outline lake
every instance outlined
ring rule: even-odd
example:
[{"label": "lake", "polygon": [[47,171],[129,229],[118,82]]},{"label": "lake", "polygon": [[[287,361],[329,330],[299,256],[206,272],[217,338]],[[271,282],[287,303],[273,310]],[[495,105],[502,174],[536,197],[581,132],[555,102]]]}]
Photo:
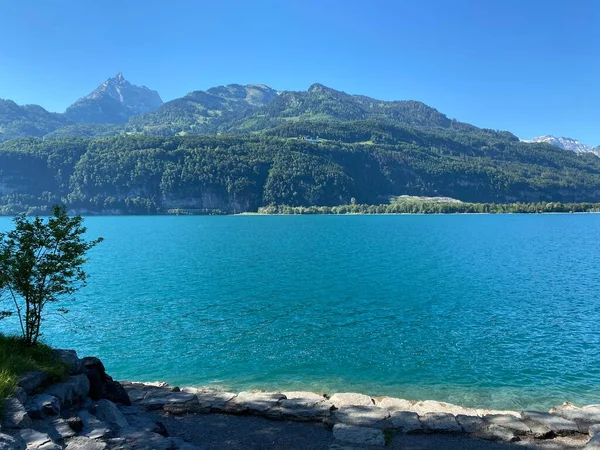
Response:
[{"label": "lake", "polygon": [[[234,390],[258,388],[368,393],[414,399],[434,399],[470,406],[502,408],[548,408],[564,401],[600,404],[600,215],[299,216],[87,217],[90,237],[102,236],[106,240],[90,253],[88,286],[63,305],[71,310],[65,319],[53,314],[44,325],[45,342],[101,358],[114,378],[145,381],[162,380],[179,385],[216,386]],[[3,332],[17,331],[15,321],[4,320],[0,325]],[[10,218],[1,218],[0,229],[10,229]]]}]

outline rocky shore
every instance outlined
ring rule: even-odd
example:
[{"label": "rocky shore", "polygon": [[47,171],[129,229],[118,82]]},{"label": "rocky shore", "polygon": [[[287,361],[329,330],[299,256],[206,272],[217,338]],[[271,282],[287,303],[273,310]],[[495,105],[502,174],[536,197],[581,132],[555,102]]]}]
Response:
[{"label": "rocky shore", "polygon": [[412,435],[452,435],[480,439],[482,449],[485,442],[526,445],[530,448],[571,448],[600,449],[600,405],[579,407],[566,403],[547,412],[529,411],[502,411],[468,408],[436,401],[412,401],[388,397],[375,397],[354,393],[327,394],[308,392],[246,392],[234,393],[209,389],[170,386],[165,383],[116,382],[110,377],[99,359],[90,357],[80,359],[74,351],[60,350],[57,355],[70,366],[70,379],[47,387],[45,374],[37,372],[26,373],[20,380],[15,397],[4,400],[4,416],[0,428],[0,450],[116,449],[131,450],[198,450],[206,447],[196,439],[170,435],[164,424],[175,418],[188,420],[193,428],[194,419],[208,415],[258,416],[271,420],[319,424],[327,435],[322,444],[331,450],[376,449],[389,447],[397,436]]}]

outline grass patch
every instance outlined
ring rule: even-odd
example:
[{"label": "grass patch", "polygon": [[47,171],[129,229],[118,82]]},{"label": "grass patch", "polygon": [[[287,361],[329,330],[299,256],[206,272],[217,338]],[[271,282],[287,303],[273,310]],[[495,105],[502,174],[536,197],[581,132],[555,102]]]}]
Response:
[{"label": "grass patch", "polygon": [[[27,372],[34,371],[42,371],[48,373],[49,377],[48,382],[53,383],[66,379],[68,375],[68,366],[58,360],[51,347],[41,343],[35,346],[30,346],[26,344],[22,338],[13,336],[5,336],[0,333],[0,400],[12,395],[16,387],[19,376]],[[0,416],[1,414],[2,402],[0,402]]]}]

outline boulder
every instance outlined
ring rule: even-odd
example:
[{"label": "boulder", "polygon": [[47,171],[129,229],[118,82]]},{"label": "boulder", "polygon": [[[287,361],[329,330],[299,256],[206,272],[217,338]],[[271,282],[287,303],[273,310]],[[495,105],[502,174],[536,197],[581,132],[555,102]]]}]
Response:
[{"label": "boulder", "polygon": [[281,400],[277,408],[280,415],[283,419],[290,419],[298,421],[320,421],[329,417],[334,408],[332,403],[325,398],[324,396],[308,392],[283,392],[286,398]]},{"label": "boulder", "polygon": [[85,375],[81,374],[79,375],[71,376],[67,381],[53,385],[44,392],[59,399],[60,403],[63,408],[71,406],[78,403],[87,396],[90,388],[90,385],[88,379]]},{"label": "boulder", "polygon": [[589,432],[590,437],[594,437],[595,435],[600,434],[600,424],[596,424],[589,427],[588,434]]},{"label": "boulder", "polygon": [[81,419],[83,424],[83,429],[80,435],[87,437],[91,439],[103,439],[111,437],[113,433],[109,426],[104,422],[101,421],[93,415],[87,410],[78,411],[78,415]]},{"label": "boulder", "polygon": [[579,432],[579,428],[576,422],[564,418],[560,416],[544,412],[530,411],[525,411],[521,413],[523,418],[529,426],[533,427],[534,424],[538,424],[545,427],[555,434],[561,436],[568,436]]},{"label": "boulder", "polygon": [[389,425],[385,421],[390,418],[390,412],[386,409],[371,405],[372,406],[343,406],[333,412],[333,416],[335,420],[349,425],[372,427],[385,427],[385,425]]},{"label": "boulder", "polygon": [[584,448],[584,450],[600,450],[600,434],[596,434],[588,441]]},{"label": "boulder", "polygon": [[65,450],[106,450],[109,446],[104,442],[100,441],[96,441],[87,437],[79,436],[69,440],[66,445]]},{"label": "boulder", "polygon": [[488,424],[475,433],[474,436],[483,439],[495,441],[503,441],[511,443],[513,442],[517,442],[521,439],[515,435],[514,431],[492,423],[493,424]]},{"label": "boulder", "polygon": [[424,431],[440,433],[459,433],[463,431],[461,427],[456,420],[455,415],[448,413],[427,413],[420,417],[420,418]]},{"label": "boulder", "polygon": [[0,433],[0,450],[26,450],[26,444],[21,440],[12,436],[6,434]]},{"label": "boulder", "polygon": [[385,445],[385,439],[381,429],[364,427],[360,427],[344,424],[336,424],[333,428],[333,437],[337,440],[346,443],[362,445],[366,445],[381,446]]},{"label": "boulder", "polygon": [[226,404],[226,412],[239,413],[249,412],[256,414],[266,413],[268,410],[277,407],[280,401],[286,398],[285,395],[279,393],[249,392],[241,392]]},{"label": "boulder", "polygon": [[63,441],[76,435],[76,432],[71,427],[67,420],[59,417],[48,419],[41,422],[42,426],[37,423],[35,425],[36,430],[44,432],[48,434],[53,440],[58,441]]},{"label": "boulder", "polygon": [[125,388],[119,383],[113,380],[106,372],[104,365],[100,359],[93,357],[86,357],[82,359],[83,371],[89,381],[90,387],[89,396],[94,400],[107,399],[115,403],[130,406],[131,401]]},{"label": "boulder", "polygon": [[114,403],[109,400],[103,399],[100,399],[96,405],[95,414],[98,419],[106,423],[112,427],[121,428],[129,426],[128,421]]},{"label": "boulder", "polygon": [[391,414],[391,421],[394,429],[396,429],[403,433],[412,433],[417,432],[422,430],[422,425],[417,414],[413,412],[405,411],[393,411]]},{"label": "boulder", "polygon": [[38,391],[42,385],[46,382],[48,378],[48,374],[44,372],[38,371],[31,371],[33,372],[28,372],[20,376],[16,384],[23,389],[28,395]]},{"label": "boulder", "polygon": [[4,400],[3,409],[4,420],[2,422],[2,429],[17,429],[30,428],[32,424],[31,419],[22,403],[17,398],[8,398]]},{"label": "boulder", "polygon": [[590,426],[596,424],[600,423],[600,405],[595,405],[585,406],[581,408],[577,407],[571,403],[567,402],[560,406],[551,409],[549,413],[577,423],[579,427],[579,431],[583,433],[587,433]]},{"label": "boulder", "polygon": [[172,411],[179,411],[179,413],[183,413],[186,408],[189,408],[188,412],[195,412],[198,410],[191,410],[192,406],[197,408],[199,406],[197,398],[194,394],[187,392],[177,392],[156,390],[148,392],[142,401],[139,402],[140,406],[148,410],[169,409]]},{"label": "boulder", "polygon": [[183,387],[182,392],[194,394],[198,400],[199,404],[199,410],[206,412],[222,412],[226,411],[228,402],[237,396],[237,394],[229,392],[217,390],[207,389],[187,388]]},{"label": "boulder", "polygon": [[72,375],[77,375],[82,373],[83,369],[83,362],[79,359],[77,354],[75,350],[55,349],[54,353],[57,358],[69,368],[69,373]]},{"label": "boulder", "polygon": [[15,392],[14,397],[18,399],[22,404],[25,404],[27,400],[28,397],[26,392],[22,387],[18,386],[15,388]]},{"label": "boulder", "polygon": [[466,415],[460,414],[456,416],[456,420],[459,425],[463,430],[466,433],[472,434],[478,432],[484,425],[483,419],[478,416]]},{"label": "boulder", "polygon": [[75,416],[66,419],[66,422],[73,431],[77,433],[83,431],[84,425],[82,419],[79,417]]},{"label": "boulder", "polygon": [[24,429],[19,432],[18,437],[25,443],[27,450],[61,450],[60,446],[54,442],[52,440],[48,434],[43,433],[36,431],[32,429]]},{"label": "boulder", "polygon": [[412,402],[408,400],[390,397],[381,397],[375,399],[375,403],[378,407],[387,409],[390,411],[411,411],[411,407],[417,402]]},{"label": "boulder", "polygon": [[496,425],[512,431],[516,435],[524,435],[531,432],[530,427],[526,425],[523,421],[511,415],[505,414],[494,414],[490,415],[483,416],[484,421],[489,424],[494,424]]},{"label": "boulder", "polygon": [[353,393],[338,393],[331,396],[329,400],[337,409],[343,406],[371,406],[375,405],[374,400],[369,396],[363,394]]},{"label": "boulder", "polygon": [[60,414],[61,407],[60,400],[56,397],[46,393],[41,393],[29,398],[25,406],[26,409],[30,417],[34,419],[41,419],[44,414],[54,416]]}]

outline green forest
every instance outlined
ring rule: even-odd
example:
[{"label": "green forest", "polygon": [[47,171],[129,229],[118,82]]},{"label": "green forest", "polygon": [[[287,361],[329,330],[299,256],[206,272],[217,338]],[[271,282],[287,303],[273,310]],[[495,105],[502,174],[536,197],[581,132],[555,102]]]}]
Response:
[{"label": "green forest", "polygon": [[55,203],[65,203],[71,210],[92,214],[160,214],[175,210],[187,210],[202,213],[235,213],[253,211],[272,205],[285,205],[289,207],[332,207],[354,203],[362,205],[389,205],[392,198],[399,195],[446,196],[468,203],[558,202],[563,203],[600,202],[600,157],[563,151],[546,144],[524,144],[509,133],[464,126],[425,129],[369,119],[356,121],[296,121],[284,123],[259,133],[173,136],[168,137],[135,135],[97,139],[63,138],[54,140],[34,138],[11,140],[0,144],[0,213],[45,212]]},{"label": "green forest", "polygon": [[9,101],[0,102],[0,158],[0,214],[49,212],[53,204],[65,204],[71,211],[88,214],[212,214],[254,212],[266,207],[341,207],[345,205],[383,205],[387,208],[407,208],[391,201],[398,196],[450,197],[464,202],[462,207],[451,205],[447,208],[475,208],[471,204],[561,203],[600,203],[600,158],[591,153],[579,154],[549,145],[524,143],[511,133],[480,128],[453,120],[431,107],[417,101],[385,101],[343,93],[316,83],[305,92],[276,91],[263,85],[229,85],[198,91],[163,104],[156,111],[131,117],[126,123],[73,123],[69,119],[34,106],[19,106]]}]

